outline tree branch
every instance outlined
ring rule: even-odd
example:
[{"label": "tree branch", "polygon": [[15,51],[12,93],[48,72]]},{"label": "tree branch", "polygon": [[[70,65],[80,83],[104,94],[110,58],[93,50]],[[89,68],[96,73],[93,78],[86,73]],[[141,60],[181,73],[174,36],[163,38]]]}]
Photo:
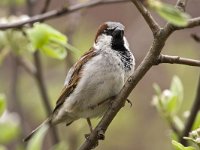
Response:
[{"label": "tree branch", "polygon": [[12,28],[19,28],[27,24],[32,24],[36,22],[41,22],[50,19],[67,14],[80,10],[80,9],[94,7],[94,6],[106,4],[119,3],[129,2],[131,0],[91,0],[91,1],[74,5],[67,7],[63,7],[62,9],[58,10],[54,10],[38,15],[33,16],[28,19],[24,21],[19,21],[14,23],[6,24],[0,24],[0,30],[4,30]]},{"label": "tree branch", "polygon": [[182,138],[188,136],[189,133],[191,129],[193,124],[194,124],[194,122],[199,110],[200,110],[200,77],[199,75],[199,80],[197,89],[196,93],[196,97],[192,107],[191,110],[189,118],[188,118],[184,129],[181,136],[180,137],[179,141],[183,144],[185,145],[186,143],[186,141]]},{"label": "tree branch", "polygon": [[119,111],[124,105],[125,102],[127,98],[131,92],[135,87],[137,84],[143,77],[146,73],[155,63],[155,62],[161,51],[164,46],[165,42],[167,39],[169,35],[169,33],[165,32],[167,33],[160,33],[155,37],[152,45],[147,54],[139,66],[135,71],[129,78],[120,92],[113,101],[112,105],[111,106],[105,114],[99,123],[93,131],[80,148],[79,150],[87,150],[92,148],[98,141],[99,134],[105,133],[105,132],[112,121]]},{"label": "tree branch", "polygon": [[[41,63],[40,56],[38,51],[37,50],[34,54],[34,58],[35,64],[37,70],[35,76],[38,86],[40,93],[42,97],[45,109],[47,114],[50,115],[52,112],[52,110],[49,102],[49,98],[47,92],[46,86],[45,85],[43,76],[42,71],[43,73]],[[54,126],[52,129],[51,127],[52,135],[53,143],[55,144],[59,142],[59,140],[57,132]]]},{"label": "tree branch", "polygon": [[22,57],[18,58],[18,61],[19,65],[23,67],[31,76],[35,76],[36,74],[36,69],[34,65],[26,59]]},{"label": "tree branch", "polygon": [[191,33],[191,37],[197,42],[200,43],[200,37],[197,35],[193,33],[192,35]]},{"label": "tree branch", "polygon": [[[42,66],[39,53],[37,50],[34,54],[34,59],[36,71],[34,74],[34,78],[36,79],[38,86],[42,99],[42,101],[44,104],[45,109],[49,117],[52,111],[49,101],[49,99],[43,76]],[[52,127],[51,130],[51,136],[53,144],[57,144],[59,141],[58,134],[56,128],[57,127]],[[28,13],[31,17],[33,14],[33,4],[31,0],[27,0],[27,3]],[[47,10],[51,0],[46,0],[44,6],[44,7],[41,11],[41,12],[45,12]],[[32,24],[31,25],[32,27]]]},{"label": "tree branch", "polygon": [[45,13],[45,11],[46,13],[50,5],[51,0],[46,0],[43,8],[41,12],[41,14]]},{"label": "tree branch", "polygon": [[[126,100],[129,95],[133,89],[134,89],[137,84],[143,77],[146,73],[157,61],[167,39],[176,29],[171,25],[168,23],[162,30],[157,24],[152,17],[149,17],[150,14],[147,12],[138,0],[132,0],[143,16],[154,34],[154,40],[152,45],[145,57],[141,63],[135,71],[129,78],[120,92],[113,101],[113,102],[111,106],[107,111],[101,120],[93,131],[83,144],[81,146],[79,150],[87,150],[93,148],[96,143],[98,142],[100,134],[105,133],[108,127],[121,108],[123,107]],[[188,26],[188,27],[192,26],[190,22]]]},{"label": "tree branch", "polygon": [[151,15],[150,13],[145,7],[140,0],[132,0],[132,1],[135,5],[144,18],[146,22],[150,28],[154,36],[155,35],[160,31],[160,26],[158,24]]},{"label": "tree branch", "polygon": [[176,64],[180,64],[192,66],[196,66],[200,67],[200,60],[196,60],[192,59],[184,58],[178,56],[174,56],[164,55],[161,54],[158,58],[156,63],[154,64],[157,65],[161,63],[165,63]]},{"label": "tree branch", "polygon": [[174,30],[179,30],[183,29],[196,27],[200,25],[200,17],[196,17],[196,18],[189,19],[188,24],[187,26],[183,27],[174,26]]}]

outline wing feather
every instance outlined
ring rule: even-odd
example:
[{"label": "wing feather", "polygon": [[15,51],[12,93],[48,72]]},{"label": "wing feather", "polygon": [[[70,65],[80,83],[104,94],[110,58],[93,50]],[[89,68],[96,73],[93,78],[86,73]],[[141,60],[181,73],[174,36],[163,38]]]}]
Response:
[{"label": "wing feather", "polygon": [[88,52],[84,54],[76,64],[71,68],[74,68],[69,70],[71,71],[67,74],[69,74],[66,79],[64,88],[63,88],[59,97],[56,103],[56,108],[55,106],[54,112],[64,103],[67,97],[69,97],[69,95],[73,92],[77,85],[81,77],[81,70],[82,70],[84,65],[93,57],[97,55],[97,54],[94,49],[95,48],[91,48]]}]

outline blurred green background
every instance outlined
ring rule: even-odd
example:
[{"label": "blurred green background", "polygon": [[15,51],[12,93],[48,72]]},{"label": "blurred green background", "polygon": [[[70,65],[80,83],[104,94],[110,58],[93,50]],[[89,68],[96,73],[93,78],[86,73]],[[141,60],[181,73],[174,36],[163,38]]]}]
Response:
[{"label": "blurred green background", "polygon": [[[181,107],[182,112],[189,109],[194,99],[199,75],[199,68],[180,65],[175,65],[163,64],[154,67],[150,70],[136,87],[129,97],[133,104],[131,109],[127,103],[119,113],[110,126],[107,131],[105,140],[100,142],[100,145],[95,149],[102,150],[150,150],[171,149],[171,144],[169,128],[164,120],[156,111],[151,103],[154,92],[151,84],[158,83],[162,89],[169,88],[172,77],[175,75],[179,76],[183,83],[184,89],[184,101]],[[152,42],[152,35],[150,30],[140,14],[132,3],[119,4],[104,5],[78,11],[71,14],[56,18],[45,22],[51,25],[69,38],[69,42],[75,47],[80,50],[77,54],[69,51],[67,58],[63,60],[53,59],[41,54],[45,82],[47,87],[51,105],[53,108],[63,86],[63,83],[68,70],[77,59],[92,46],[97,28],[102,23],[106,21],[118,21],[124,24],[126,28],[125,33],[129,42],[132,51],[136,59],[136,66],[138,66],[144,57]],[[0,66],[0,93],[6,94],[8,111],[17,113],[20,124],[20,130],[17,136],[12,141],[5,143],[0,143],[5,145],[10,149],[16,149],[22,147],[18,145],[22,144],[22,138],[43,121],[47,115],[44,108],[36,82],[30,75],[21,68],[19,70],[16,95],[13,94],[13,83],[15,79],[14,71],[16,66],[12,56],[8,56]],[[164,54],[175,55],[191,58],[200,59],[200,44],[196,43],[191,37],[191,33],[200,33],[198,28],[175,32],[168,40],[163,51]],[[77,148],[85,139],[84,134],[89,132],[86,120],[80,119],[68,127],[63,124],[57,126],[61,140],[65,142],[72,150]],[[6,17],[10,15],[17,15],[27,14],[26,3],[24,0],[16,0],[16,4],[13,0],[1,0],[0,5],[0,17]],[[60,8],[65,5],[83,2],[86,0],[52,0],[49,10]],[[187,7],[188,12],[194,17],[200,15],[200,4],[199,0],[193,0]],[[44,0],[35,0],[33,13],[38,14],[43,6]],[[44,149],[50,149],[51,145],[50,134],[47,134],[43,144]],[[164,25],[165,21],[152,12],[154,16],[160,25]],[[25,57],[33,61],[32,54],[27,52],[23,52]],[[92,119],[94,125],[101,119]],[[174,0],[168,0],[167,2],[174,4]]]}]

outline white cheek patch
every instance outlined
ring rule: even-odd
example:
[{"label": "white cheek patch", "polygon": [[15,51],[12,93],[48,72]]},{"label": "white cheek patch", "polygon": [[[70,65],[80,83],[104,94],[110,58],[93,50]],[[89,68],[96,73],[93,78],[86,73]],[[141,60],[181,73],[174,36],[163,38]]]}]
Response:
[{"label": "white cheek patch", "polygon": [[109,48],[111,47],[111,43],[112,37],[108,35],[103,34],[101,35],[97,38],[97,42],[95,43],[94,44],[94,48],[98,50],[106,48],[110,47]]},{"label": "white cheek patch", "polygon": [[129,45],[127,40],[124,35],[123,39],[124,41],[124,45],[127,50],[129,50]]}]

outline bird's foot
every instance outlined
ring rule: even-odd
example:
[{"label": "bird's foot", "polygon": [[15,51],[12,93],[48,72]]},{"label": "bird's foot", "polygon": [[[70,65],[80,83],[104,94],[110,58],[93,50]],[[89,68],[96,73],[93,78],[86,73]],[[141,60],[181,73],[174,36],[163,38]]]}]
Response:
[{"label": "bird's foot", "polygon": [[105,138],[104,131],[103,130],[99,130],[98,133],[98,140],[104,140]]},{"label": "bird's foot", "polygon": [[[99,144],[98,139],[94,145],[93,145],[92,149],[95,149],[98,145]],[[87,134],[85,134],[86,141],[87,140],[89,140],[89,137],[91,133]]]}]

